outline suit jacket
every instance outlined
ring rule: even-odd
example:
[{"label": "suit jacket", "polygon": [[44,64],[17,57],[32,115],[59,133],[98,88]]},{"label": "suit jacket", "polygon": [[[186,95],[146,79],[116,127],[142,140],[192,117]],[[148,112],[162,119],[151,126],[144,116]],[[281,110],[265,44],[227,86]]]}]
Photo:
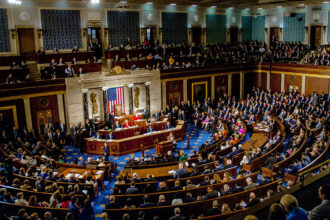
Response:
[{"label": "suit jacket", "polygon": [[119,123],[118,125],[114,124],[114,129],[121,128],[121,125]]},{"label": "suit jacket", "polygon": [[172,128],[171,125],[167,125],[166,123],[165,128],[167,130]]},{"label": "suit jacket", "polygon": [[135,187],[129,187],[131,188],[127,188],[126,193],[127,194],[138,194],[139,193],[139,189]]},{"label": "suit jacket", "polygon": [[181,178],[186,176],[187,174],[187,170],[184,168],[178,170],[174,173],[173,178]]},{"label": "suit jacket", "polygon": [[310,213],[308,217],[309,220],[322,220],[328,218],[329,218],[330,208],[330,200],[322,200],[321,204],[313,208]]},{"label": "suit jacket", "polygon": [[277,163],[277,161],[276,157],[268,157],[265,163],[265,168],[270,169],[272,169],[273,165]]},{"label": "suit jacket", "polygon": [[109,154],[110,153],[109,148],[109,146],[107,144],[104,149],[104,153],[107,154]]},{"label": "suit jacket", "polygon": [[148,127],[147,129],[147,133],[153,132],[154,131],[152,127]]}]

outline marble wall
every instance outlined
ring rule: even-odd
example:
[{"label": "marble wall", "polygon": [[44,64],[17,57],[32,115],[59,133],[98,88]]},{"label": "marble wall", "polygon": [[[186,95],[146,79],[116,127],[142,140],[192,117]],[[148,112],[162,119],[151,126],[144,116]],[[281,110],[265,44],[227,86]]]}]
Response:
[{"label": "marble wall", "polygon": [[[150,112],[161,110],[161,88],[160,75],[159,71],[137,70],[128,75],[106,76],[103,74],[96,73],[86,74],[84,77],[66,78],[67,87],[66,94],[66,99],[69,124],[82,122],[84,118],[83,107],[83,91],[87,92],[89,118],[97,117],[100,116],[103,120],[103,115],[102,88],[121,87],[130,84],[134,84],[133,91],[133,103],[134,101],[134,87],[138,87],[140,89],[139,100],[139,107],[137,108],[134,106],[133,110],[143,109],[146,105],[146,90],[145,82],[150,82]],[[98,114],[94,115],[92,113],[92,104],[90,98],[90,94],[93,92],[97,94]],[[125,88],[125,112],[129,113],[129,105],[128,88]]]}]

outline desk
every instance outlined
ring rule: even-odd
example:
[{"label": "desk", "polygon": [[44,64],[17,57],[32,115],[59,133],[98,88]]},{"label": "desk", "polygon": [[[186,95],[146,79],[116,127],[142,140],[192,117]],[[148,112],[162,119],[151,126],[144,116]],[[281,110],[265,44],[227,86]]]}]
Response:
[{"label": "desk", "polygon": [[253,148],[254,149],[260,148],[262,146],[266,143],[268,139],[268,135],[266,133],[262,132],[254,133],[256,132],[254,132],[248,141],[243,144],[242,147],[243,150],[248,150]]},{"label": "desk", "polygon": [[57,173],[58,171],[57,177],[58,177],[62,174],[64,175],[67,180],[67,175],[76,175],[79,180],[86,180],[88,176],[92,175],[92,179],[95,181],[97,181],[98,185],[102,187],[103,189],[104,174],[104,170],[92,170],[88,169],[70,168],[62,167],[56,170]]},{"label": "desk", "polygon": [[[120,173],[120,175],[125,176],[126,173],[128,173],[128,177],[130,178],[132,177],[132,173],[137,173],[141,179],[143,178],[147,178],[147,174],[153,174],[154,176],[154,178],[158,178],[165,177],[169,178],[173,177],[173,174],[169,173],[168,172],[172,170],[177,170],[178,168],[178,163],[177,165],[167,166],[154,168],[138,169],[123,169]],[[187,172],[190,173],[192,172],[191,168],[185,167],[186,170],[187,168]]]},{"label": "desk", "polygon": [[163,141],[156,144],[155,145],[155,153],[158,154],[163,155],[167,155],[168,150],[173,152],[173,141],[171,140],[167,140],[169,141]]},{"label": "desk", "polygon": [[[147,132],[147,126],[145,125],[143,126],[136,126],[128,128],[124,128],[113,130],[111,131],[114,136],[116,140],[134,136],[138,133],[138,135],[143,134]],[[166,121],[157,121],[159,122],[155,122],[151,123],[153,129],[156,131],[164,130],[165,129]],[[106,137],[107,134],[109,134],[109,130],[99,130],[99,133],[104,137]]]},{"label": "desk", "polygon": [[145,119],[141,119],[133,121],[133,124],[139,127],[141,127],[146,126],[147,122],[147,120]]},{"label": "desk", "polygon": [[136,136],[130,137],[125,138],[117,140],[118,139],[112,140],[99,139],[89,138],[85,139],[86,141],[86,152],[89,154],[103,155],[103,150],[102,148],[105,142],[109,144],[110,148],[110,156],[121,156],[140,151],[140,144],[144,144],[144,150],[149,149],[154,147],[154,143],[156,140],[161,141],[167,140],[167,138],[172,131],[177,141],[182,141],[184,137],[185,131],[185,126],[184,121],[179,120],[176,127],[172,129],[166,130],[157,131],[152,133],[148,133]]}]

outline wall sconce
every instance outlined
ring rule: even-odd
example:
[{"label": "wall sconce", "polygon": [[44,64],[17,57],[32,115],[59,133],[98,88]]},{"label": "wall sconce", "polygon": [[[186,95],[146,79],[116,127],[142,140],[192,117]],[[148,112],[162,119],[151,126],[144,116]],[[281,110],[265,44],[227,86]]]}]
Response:
[{"label": "wall sconce", "polygon": [[265,32],[268,33],[268,28],[265,28]]},{"label": "wall sconce", "polygon": [[40,39],[42,35],[42,29],[37,29],[38,37]]},{"label": "wall sconce", "polygon": [[12,39],[15,39],[15,33],[16,29],[10,29]]},{"label": "wall sconce", "polygon": [[322,26],[324,33],[326,31],[327,27],[328,26]]},{"label": "wall sconce", "polygon": [[308,32],[309,27],[307,26],[305,27],[304,27],[306,32]]}]

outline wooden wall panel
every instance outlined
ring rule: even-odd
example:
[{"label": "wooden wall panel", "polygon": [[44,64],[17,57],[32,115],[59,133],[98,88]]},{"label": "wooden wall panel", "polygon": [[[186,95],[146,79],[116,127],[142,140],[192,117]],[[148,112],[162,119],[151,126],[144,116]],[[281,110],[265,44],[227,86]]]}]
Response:
[{"label": "wooden wall panel", "polygon": [[224,75],[222,76],[216,76],[215,79],[215,98],[217,99],[225,94],[225,93],[228,94],[228,75]]},{"label": "wooden wall panel", "polygon": [[33,127],[35,131],[38,131],[37,122],[37,112],[40,111],[51,109],[52,111],[54,123],[54,125],[59,122],[59,115],[58,108],[57,95],[51,95],[53,96],[48,96],[32,98],[31,97],[30,102],[31,112]]},{"label": "wooden wall panel", "polygon": [[299,90],[299,92],[301,92],[302,78],[301,76],[293,75],[287,75],[286,73],[285,77],[284,88],[287,93],[289,90],[289,86],[291,85],[295,87],[296,86],[298,86]]},{"label": "wooden wall panel", "polygon": [[309,95],[313,93],[313,91],[315,91],[320,94],[321,93],[323,92],[326,93],[330,92],[330,79],[321,78],[313,77],[306,77],[306,85],[305,89],[306,95]]},{"label": "wooden wall panel", "polygon": [[178,80],[176,81],[172,81],[166,82],[166,101],[167,105],[171,105],[171,100],[169,99],[173,99],[169,96],[172,96],[174,93],[179,94],[180,94],[179,99],[179,105],[183,99],[183,82],[182,80]]},{"label": "wooden wall panel", "polygon": [[271,91],[281,91],[281,74],[275,74],[271,73],[270,76],[270,87]]},{"label": "wooden wall panel", "polygon": [[231,95],[236,97],[236,99],[239,99],[240,97],[240,74],[233,74],[232,77],[232,89],[231,93],[232,91]]},{"label": "wooden wall panel", "polygon": [[[23,99],[18,99],[16,100],[0,101],[0,107],[12,106],[16,106],[17,117],[18,125],[19,129],[23,129],[26,125],[26,120],[24,107],[24,103]],[[12,122],[9,123],[13,124]]]},{"label": "wooden wall panel", "polygon": [[244,79],[244,97],[252,91],[253,86],[256,87],[258,87],[258,83],[257,83],[258,78],[256,77],[258,77],[258,73],[248,72],[246,74],[245,72]]},{"label": "wooden wall panel", "polygon": [[261,73],[261,83],[260,87],[263,89],[267,89],[267,74],[265,73]]},{"label": "wooden wall panel", "polygon": [[202,78],[188,79],[187,82],[187,88],[188,100],[191,100],[192,98],[192,83],[203,82],[203,81],[207,81],[208,88],[208,92],[207,96],[210,97],[211,95],[211,78],[209,77],[204,77],[206,78]]}]

